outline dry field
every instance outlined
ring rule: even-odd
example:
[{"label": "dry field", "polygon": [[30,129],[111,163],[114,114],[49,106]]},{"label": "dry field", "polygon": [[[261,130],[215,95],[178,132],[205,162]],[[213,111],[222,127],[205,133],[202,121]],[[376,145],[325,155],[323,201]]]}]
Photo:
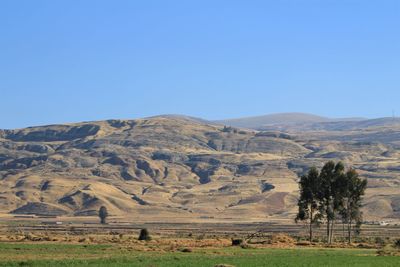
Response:
[{"label": "dry field", "polygon": [[[185,236],[176,230],[173,237],[173,231],[164,229],[155,230],[150,241],[137,241],[138,231],[133,231],[124,233],[106,228],[96,232],[95,228],[83,232],[83,228],[71,229],[67,231],[54,230],[26,232],[1,232],[0,237],[0,266],[150,266],[276,266],[398,266],[400,259],[400,251],[387,244],[378,244],[372,239],[360,241],[350,245],[339,243],[326,247],[321,243],[309,243],[285,234],[271,234],[262,236],[246,241],[240,246],[232,246],[231,238],[218,236],[214,233],[191,233]],[[393,241],[385,238],[385,243]],[[230,236],[238,238],[239,234]]]},{"label": "dry field", "polygon": [[[145,222],[139,223],[117,222],[119,218],[109,218],[108,225],[100,225],[92,218],[85,217],[39,218],[3,218],[0,228],[0,266],[172,266],[219,266],[261,266],[398,266],[400,251],[393,246],[396,237],[400,237],[400,226],[364,226],[362,233],[350,246],[342,241],[340,231],[336,232],[337,239],[334,244],[327,246],[323,243],[323,229],[318,229],[316,241],[312,243],[307,242],[304,226],[282,222],[266,223],[227,223],[215,222],[179,223]],[[151,241],[138,241],[140,228],[148,228],[151,236]],[[240,246],[232,246],[232,239],[244,241]],[[62,222],[59,226],[54,222]]]},{"label": "dry field", "polygon": [[[89,217],[32,218],[7,218],[3,217],[0,227],[0,241],[33,241],[26,236],[38,236],[39,241],[63,241],[90,240],[106,241],[111,238],[114,242],[116,237],[127,236],[133,237],[138,235],[140,229],[146,228],[150,231],[152,236],[161,239],[191,239],[202,240],[207,239],[230,240],[233,238],[238,238],[250,241],[265,243],[270,244],[264,240],[283,233],[293,238],[298,241],[302,241],[306,239],[308,235],[308,230],[306,226],[302,224],[295,224],[289,221],[261,222],[237,222],[233,221],[225,222],[206,220],[195,222],[170,222],[164,221],[142,222],[135,222],[137,223],[119,221],[118,218],[108,218],[108,223],[104,225],[99,224],[97,218]],[[400,225],[394,224],[385,226],[364,224],[361,229],[361,233],[355,239],[360,243],[365,242],[372,243],[375,238],[389,239],[393,239],[400,238]],[[341,224],[336,224],[335,229],[335,236],[338,242],[342,241],[346,236]],[[315,238],[320,241],[323,241],[325,234],[325,229],[323,225],[314,229]],[[97,237],[106,237],[104,240]]]}]

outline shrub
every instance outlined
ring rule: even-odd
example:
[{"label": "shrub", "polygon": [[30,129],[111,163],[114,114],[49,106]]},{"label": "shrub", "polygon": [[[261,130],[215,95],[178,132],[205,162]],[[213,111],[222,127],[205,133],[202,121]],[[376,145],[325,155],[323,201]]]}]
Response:
[{"label": "shrub", "polygon": [[394,243],[394,246],[399,249],[400,249],[400,239],[396,239]]},{"label": "shrub", "polygon": [[386,242],[385,241],[382,237],[375,237],[375,242],[377,245],[384,246]]},{"label": "shrub", "polygon": [[240,246],[243,242],[243,240],[241,239],[232,239],[232,246]]},{"label": "shrub", "polygon": [[181,248],[180,251],[181,252],[187,253],[192,252],[192,249],[190,248]]},{"label": "shrub", "polygon": [[141,228],[140,234],[138,240],[142,240],[147,241],[151,240],[151,238],[149,232],[146,228],[142,229]]}]

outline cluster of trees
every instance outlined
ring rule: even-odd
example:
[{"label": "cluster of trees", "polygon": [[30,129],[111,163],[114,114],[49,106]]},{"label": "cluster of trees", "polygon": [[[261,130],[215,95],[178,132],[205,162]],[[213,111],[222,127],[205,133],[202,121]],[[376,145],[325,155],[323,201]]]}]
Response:
[{"label": "cluster of trees", "polygon": [[367,184],[366,180],[360,178],[357,172],[353,169],[346,170],[342,162],[335,163],[329,160],[320,171],[314,167],[310,169],[306,175],[302,176],[299,183],[300,187],[300,196],[298,202],[298,213],[296,218],[296,222],[303,221],[307,223],[309,228],[309,237],[310,243],[313,239],[313,227],[318,226],[322,223],[326,223],[327,242],[331,243],[333,239],[333,232],[335,224],[339,219],[343,223],[343,227],[347,229],[347,237],[349,244],[351,241],[352,233],[354,228],[358,230],[362,222],[362,214],[360,210],[362,203],[362,196],[364,195]]}]

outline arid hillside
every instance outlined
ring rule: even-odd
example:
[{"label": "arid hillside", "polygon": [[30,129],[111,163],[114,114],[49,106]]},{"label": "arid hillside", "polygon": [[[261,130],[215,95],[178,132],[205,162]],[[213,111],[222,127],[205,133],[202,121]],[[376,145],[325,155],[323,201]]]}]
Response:
[{"label": "arid hillside", "polygon": [[[113,120],[63,125],[56,125],[0,131],[0,176],[1,180],[0,207],[3,213],[77,216],[96,215],[99,207],[105,205],[111,214],[116,216],[150,218],[208,218],[246,221],[293,218],[296,211],[298,175],[306,171],[312,164],[319,167],[328,160],[341,160],[356,167],[364,178],[368,178],[369,186],[365,200],[364,214],[367,219],[400,219],[400,126],[384,124],[370,125],[366,123],[358,128],[348,126],[337,129],[324,128],[306,132],[296,126],[286,133],[270,127],[267,131],[247,130],[221,126],[192,118],[175,116],[160,116],[145,119],[131,120]],[[340,123],[323,121],[328,124]],[[341,122],[347,125],[354,122]]]}]

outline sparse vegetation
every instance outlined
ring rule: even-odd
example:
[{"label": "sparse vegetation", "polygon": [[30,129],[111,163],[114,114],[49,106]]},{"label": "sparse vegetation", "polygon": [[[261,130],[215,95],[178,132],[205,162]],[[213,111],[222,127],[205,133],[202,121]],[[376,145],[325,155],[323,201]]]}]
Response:
[{"label": "sparse vegetation", "polygon": [[236,133],[234,134],[238,133],[238,130],[237,129],[230,126],[224,126],[222,130],[222,132],[232,133]]},{"label": "sparse vegetation", "polygon": [[[188,238],[187,233],[176,232],[171,236],[171,230],[162,230],[154,227],[156,234],[152,240],[146,242],[138,240],[135,232],[124,232],[115,229],[111,231],[106,228],[92,228],[96,231],[84,232],[78,225],[74,232],[57,231],[0,233],[0,262],[0,266],[17,266],[21,265],[36,266],[134,266],[214,266],[221,263],[237,266],[347,266],[395,266],[399,259],[400,251],[396,246],[400,241],[389,237],[382,239],[387,244],[381,245],[376,243],[380,239],[367,236],[357,237],[353,244],[339,243],[328,245],[323,244],[319,239],[321,235],[316,235],[313,243],[304,240],[309,238],[303,235],[291,235],[282,232],[273,234],[260,232],[250,240],[238,232],[227,235],[218,231],[209,233],[201,240],[194,238],[197,230],[191,229],[194,237]],[[142,230],[142,238],[149,236],[149,232]],[[399,231],[393,226],[391,233]],[[329,261],[334,256],[335,261]],[[233,243],[241,245],[232,246]],[[72,226],[64,226],[68,229]],[[377,255],[386,257],[375,257]],[[121,228],[126,229],[126,225]]]}]

